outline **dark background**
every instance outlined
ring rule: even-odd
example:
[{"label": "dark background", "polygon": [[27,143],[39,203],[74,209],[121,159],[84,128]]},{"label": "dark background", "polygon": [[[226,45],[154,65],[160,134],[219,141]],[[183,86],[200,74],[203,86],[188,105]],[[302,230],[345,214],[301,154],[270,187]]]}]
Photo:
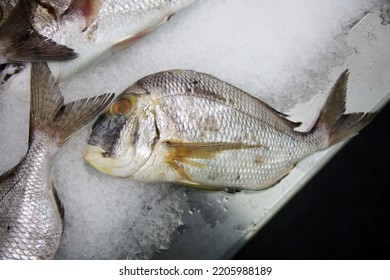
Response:
[{"label": "dark background", "polygon": [[390,141],[390,108],[388,104],[376,117],[372,123],[353,139],[295,196],[255,236],[232,259],[390,259]]}]

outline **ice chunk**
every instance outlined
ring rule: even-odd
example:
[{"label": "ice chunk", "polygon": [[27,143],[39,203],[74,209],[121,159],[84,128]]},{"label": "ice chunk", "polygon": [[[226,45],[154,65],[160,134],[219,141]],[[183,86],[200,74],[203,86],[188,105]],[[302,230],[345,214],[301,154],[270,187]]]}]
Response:
[{"label": "ice chunk", "polygon": [[[320,105],[325,98],[325,93],[331,86],[328,77],[329,69],[343,61],[352,51],[345,38],[353,24],[357,21],[379,1],[371,0],[280,0],[270,1],[246,0],[245,5],[239,0],[201,1],[172,18],[169,23],[136,45],[116,54],[107,61],[59,84],[67,102],[78,98],[94,96],[106,92],[119,93],[136,80],[153,72],[176,68],[192,69],[209,73],[243,89],[269,103],[276,108],[285,112],[297,104],[315,99]],[[90,129],[90,124],[71,139],[60,151],[53,161],[53,172],[55,183],[66,211],[66,226],[64,236],[57,257],[63,259],[103,259],[122,258],[139,259],[150,258],[162,250],[166,250],[176,229],[186,235],[186,221],[183,221],[184,213],[192,219],[201,219],[208,213],[216,213],[213,221],[205,221],[205,226],[218,226],[221,220],[217,215],[231,215],[229,200],[223,200],[219,203],[207,204],[208,198],[200,211],[192,210],[195,206],[185,194],[184,188],[161,184],[149,185],[111,178],[100,173],[83,162],[82,155]],[[11,78],[0,90],[0,173],[12,167],[22,156],[26,148],[28,136],[29,88],[29,71],[25,70]],[[315,115],[318,105],[305,107]],[[201,201],[206,192],[194,196]],[[213,194],[209,197],[225,197],[219,194]]]}]

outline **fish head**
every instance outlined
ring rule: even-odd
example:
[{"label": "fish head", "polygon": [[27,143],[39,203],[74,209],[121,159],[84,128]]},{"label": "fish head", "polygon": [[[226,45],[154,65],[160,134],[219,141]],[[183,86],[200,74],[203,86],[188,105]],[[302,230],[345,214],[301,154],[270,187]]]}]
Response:
[{"label": "fish head", "polygon": [[98,170],[108,175],[118,177],[129,178],[140,169],[151,156],[158,134],[155,124],[155,120],[154,115],[151,109],[152,104],[139,95],[132,94],[127,91],[118,96],[105,113],[101,114],[95,122],[92,128],[87,147],[84,153],[84,159],[91,165]]}]

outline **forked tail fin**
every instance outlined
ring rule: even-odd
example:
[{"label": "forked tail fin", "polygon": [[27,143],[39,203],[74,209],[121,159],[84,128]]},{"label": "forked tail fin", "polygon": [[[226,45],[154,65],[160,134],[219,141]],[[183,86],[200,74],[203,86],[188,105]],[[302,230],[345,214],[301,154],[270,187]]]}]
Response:
[{"label": "forked tail fin", "polygon": [[0,63],[34,62],[59,61],[72,59],[77,57],[78,55],[74,50],[59,44],[37,33],[32,26],[32,13],[34,9],[36,9],[38,0],[20,0],[19,1],[11,13],[0,28]]},{"label": "forked tail fin", "polygon": [[329,147],[344,140],[348,139],[354,136],[367,125],[371,122],[375,115],[375,113],[363,113],[359,112],[357,113],[345,114],[345,108],[347,84],[349,74],[347,69],[340,76],[333,87],[327,100],[327,101],[321,111],[320,115],[314,128],[314,131],[323,134],[324,140],[324,148]]},{"label": "forked tail fin", "polygon": [[57,83],[53,77],[46,63],[33,63],[31,71],[31,98],[30,121],[30,142],[34,131],[39,130],[44,132],[56,138],[59,145],[63,144],[74,133],[91,120],[109,104],[113,98],[115,94],[105,94],[95,97],[82,99],[65,104]]}]

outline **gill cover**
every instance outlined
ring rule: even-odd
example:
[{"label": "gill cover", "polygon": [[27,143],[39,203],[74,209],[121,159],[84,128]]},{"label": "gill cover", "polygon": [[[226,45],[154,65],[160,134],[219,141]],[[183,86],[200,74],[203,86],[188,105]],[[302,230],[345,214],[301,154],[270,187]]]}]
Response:
[{"label": "gill cover", "polygon": [[150,157],[153,151],[155,144],[158,139],[158,134],[156,126],[153,105],[149,98],[141,95],[135,95],[128,91],[130,88],[118,96],[118,97],[104,114],[100,115],[94,124],[92,130],[84,156],[85,160],[95,168],[103,173],[114,176],[123,177],[130,177],[140,169]]}]

